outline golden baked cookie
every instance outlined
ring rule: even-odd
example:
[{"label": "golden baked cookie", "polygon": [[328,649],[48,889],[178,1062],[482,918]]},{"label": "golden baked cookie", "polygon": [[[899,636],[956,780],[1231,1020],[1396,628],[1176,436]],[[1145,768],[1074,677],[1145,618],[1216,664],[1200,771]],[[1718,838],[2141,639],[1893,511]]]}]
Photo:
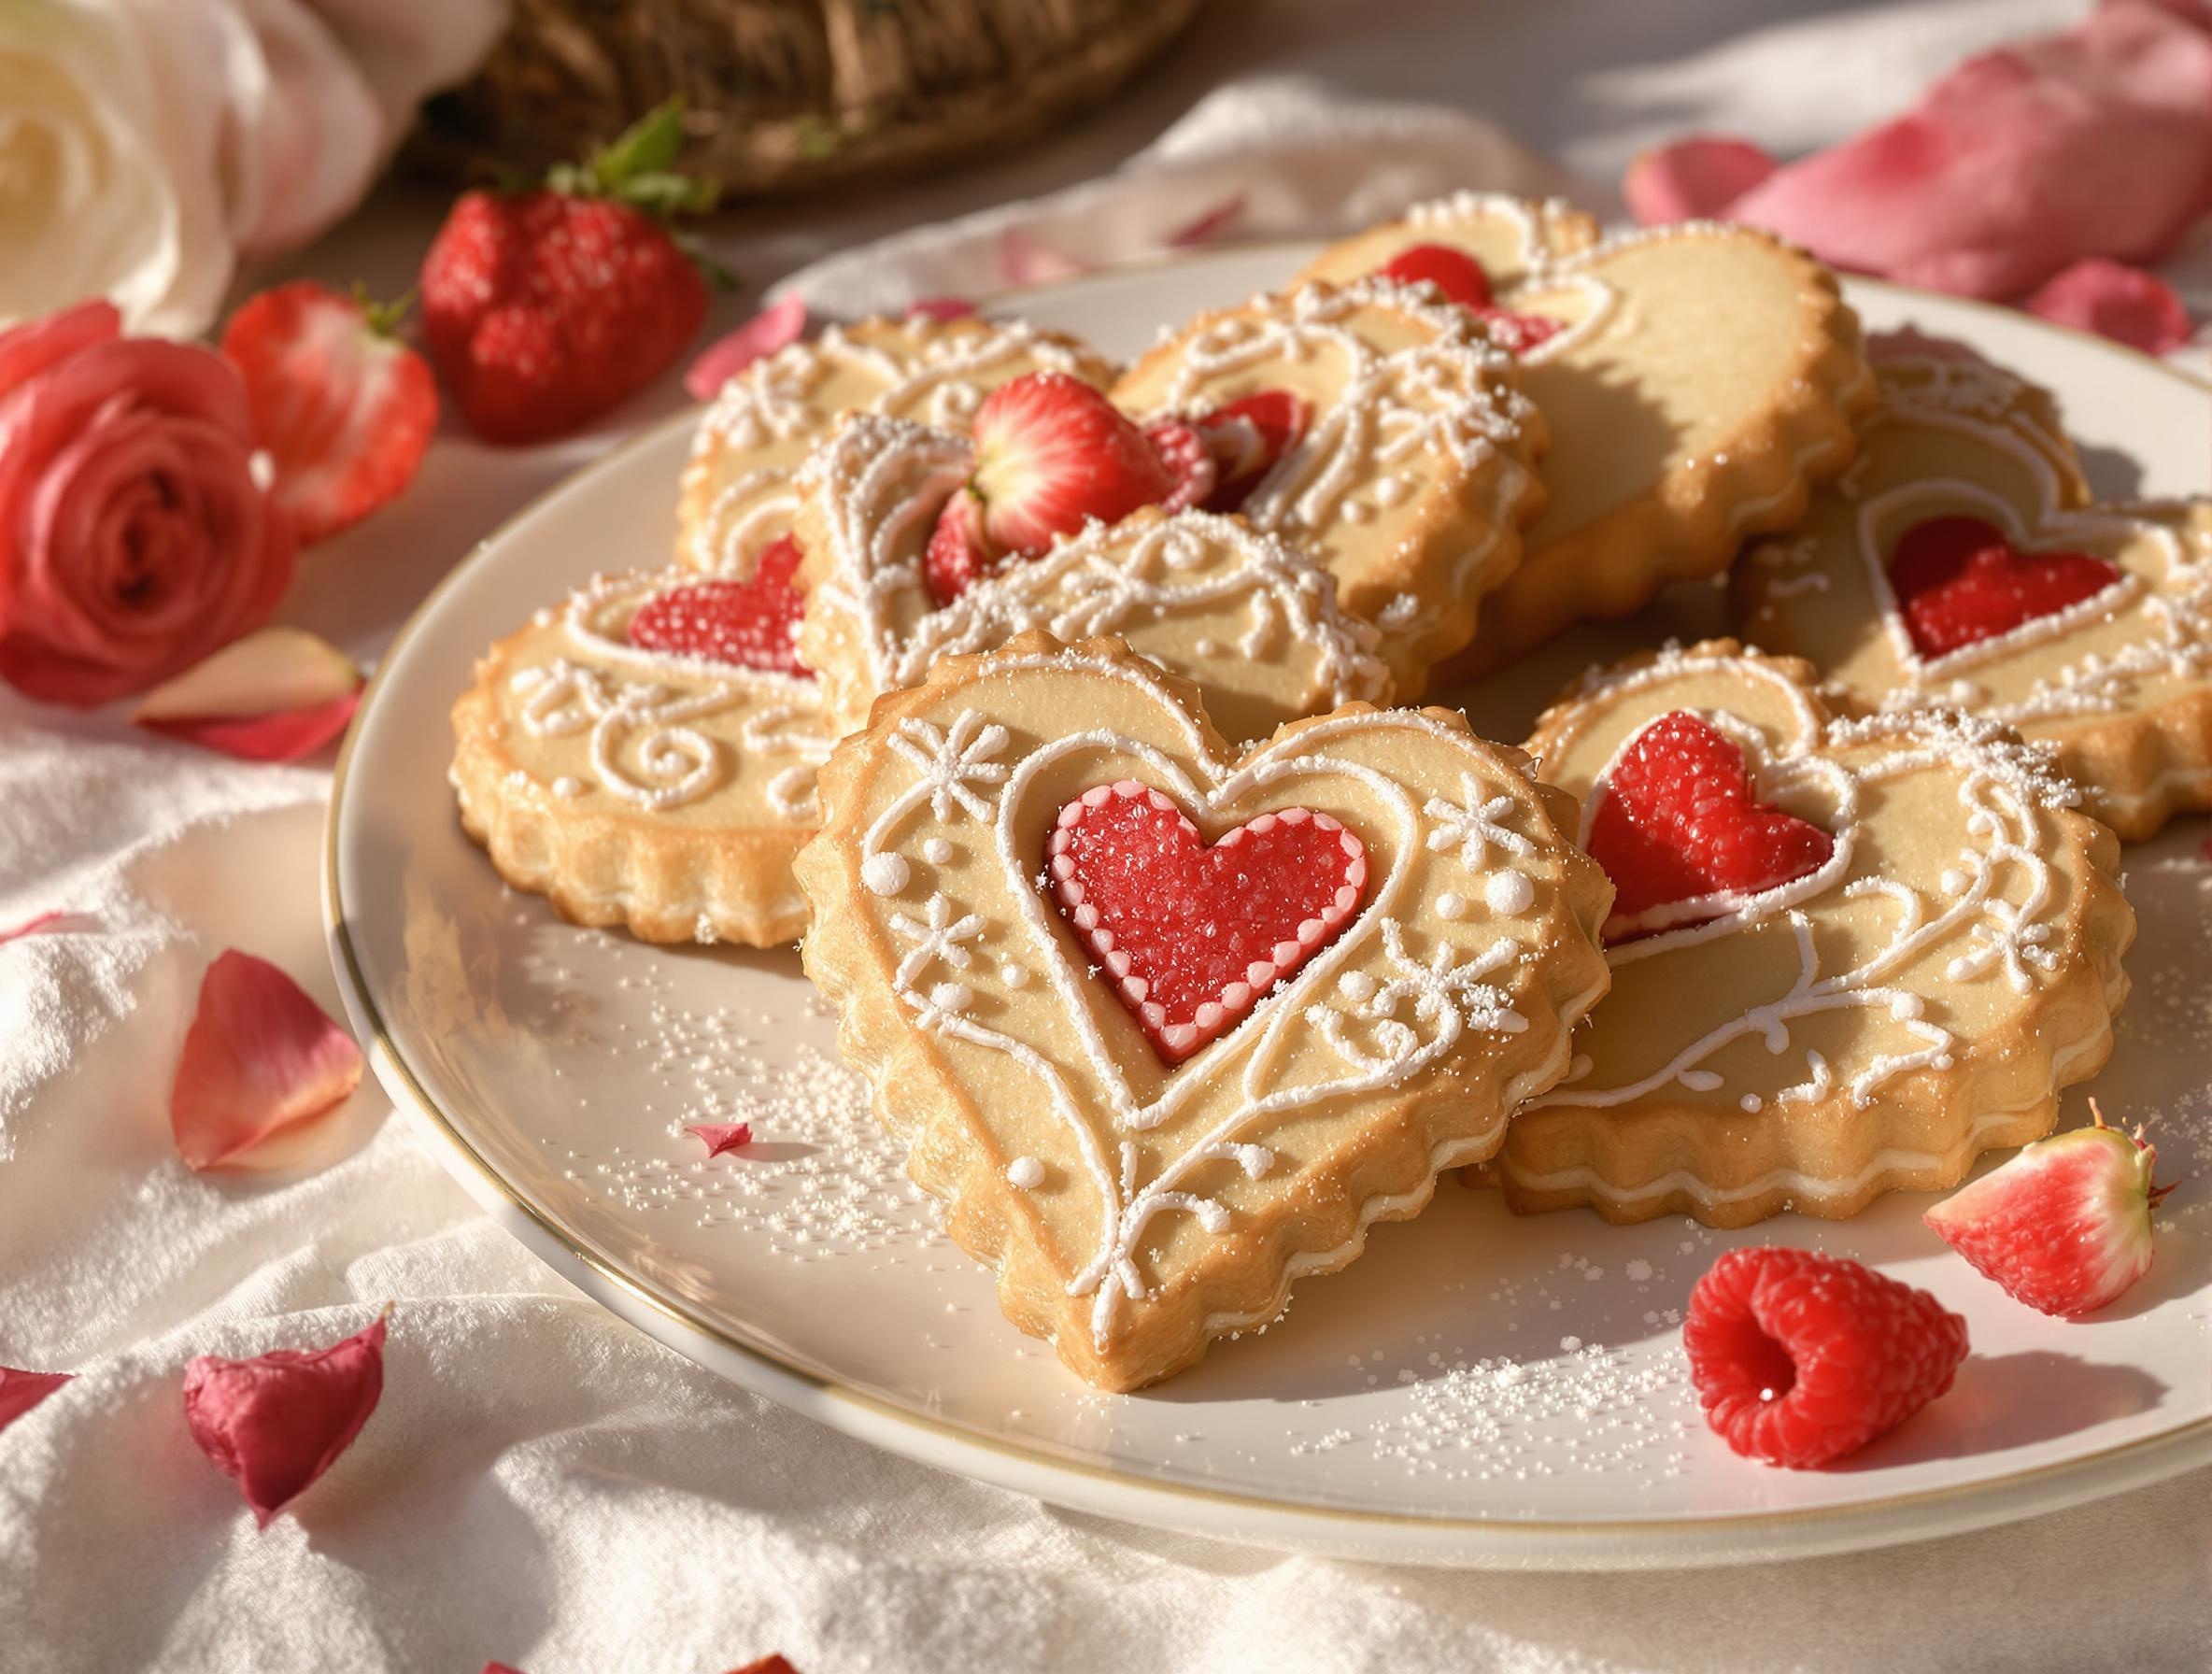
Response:
[{"label": "golden baked cookie", "polygon": [[1474,739],[1457,713],[1349,708],[1290,725],[1240,756],[1209,723],[1196,689],[1107,638],[1071,647],[1035,631],[991,654],[943,659],[922,686],[882,698],[868,731],[844,740],[822,774],[826,826],[796,863],[815,916],[802,951],[807,972],[839,1011],[843,1054],[872,1082],[880,1119],[909,1142],[914,1178],[949,1205],[952,1236],[997,1272],[1005,1313],[1097,1386],[1129,1390],[1190,1365],[1212,1338],[1272,1322],[1297,1276],[1339,1269],[1360,1254],[1369,1222],[1415,1214],[1441,1169],[1490,1156],[1514,1106],[1566,1071],[1571,1027],[1606,989],[1595,937],[1610,891],[1568,839],[1571,803],[1531,779],[1520,753]]},{"label": "golden baked cookie", "polygon": [[807,604],[798,649],[822,678],[826,707],[838,732],[859,731],[879,693],[918,684],[941,656],[991,649],[1019,632],[1041,628],[1067,641],[1114,633],[1150,660],[1199,684],[1213,719],[1234,739],[1264,736],[1286,719],[1388,697],[1390,674],[1375,653],[1376,630],[1338,608],[1333,577],[1301,554],[1236,518],[1189,509],[1170,515],[1148,507],[1113,526],[1094,525],[1034,559],[1017,560],[940,606],[925,581],[923,557],[941,507],[970,473],[971,444],[960,434],[871,415],[849,415],[808,463],[800,522]]},{"label": "golden baked cookie", "polygon": [[1519,392],[1512,361],[1468,313],[1418,290],[1365,280],[1343,288],[1318,282],[1200,316],[1159,343],[1113,387],[1115,403],[1153,423],[1199,423],[1275,402],[1296,413],[1282,445],[1236,507],[1254,524],[1310,554],[1333,573],[1345,608],[1378,624],[1401,696],[1419,691],[1429,663],[1466,644],[1475,631],[1477,603],[1520,562],[1522,528],[1544,504],[1533,467],[1546,438],[1543,418]]},{"label": "golden baked cookie", "polygon": [[[1489,299],[1480,309],[1521,353],[1524,391],[1543,415],[1553,442],[1540,468],[1549,504],[1524,533],[1524,561],[1483,603],[1476,640],[1433,674],[1439,684],[1475,677],[1502,666],[1578,621],[1631,615],[1670,582],[1724,572],[1746,535],[1790,528],[1804,513],[1809,486],[1842,470],[1852,458],[1851,420],[1874,400],[1855,315],[1842,301],[1833,276],[1814,259],[1753,228],[1699,222],[1630,233],[1585,245],[1586,223],[1512,198],[1463,193],[1330,248],[1308,274],[1336,279],[1403,261],[1415,246],[1465,253],[1499,269],[1472,294]],[[1519,255],[1500,262],[1496,250],[1518,240]]]},{"label": "golden baked cookie", "polygon": [[1811,660],[1855,710],[1951,706],[1985,716],[2057,748],[2060,766],[2085,791],[2086,806],[2128,841],[2148,837],[2175,812],[2212,808],[2212,500],[2148,504],[2095,505],[2047,394],[1978,360],[1914,358],[1878,361],[1881,403],[1861,427],[1859,460],[1820,492],[1797,530],[1753,550],[1734,575],[1738,621],[1747,639]]},{"label": "golden baked cookie", "polygon": [[805,925],[805,905],[790,877],[791,858],[817,824],[815,774],[832,740],[821,714],[818,685],[797,661],[789,645],[797,610],[787,562],[773,560],[746,583],[677,569],[600,578],[487,651],[453,713],[455,752],[450,771],[463,825],[510,885],[546,896],[562,915],[583,925],[623,926],[650,942],[730,941],[762,946],[791,941]]},{"label": "golden baked cookie", "polygon": [[811,340],[792,344],[730,380],[702,413],[681,486],[676,560],[693,569],[747,576],[762,552],[789,531],[797,497],[791,479],[811,450],[846,410],[874,411],[945,426],[965,427],[992,389],[1029,372],[1060,370],[1103,389],[1114,376],[1112,365],[1074,338],[1017,321],[967,317],[945,321],[917,316],[830,326]]},{"label": "golden baked cookie", "polygon": [[1883,1191],[1945,1189],[1962,1179],[1983,1150],[2023,1143],[2049,1130],[2061,1088],[2092,1075],[2109,1056],[2134,918],[2116,882],[2120,848],[2108,829],[2080,812],[2048,752],[1985,718],[1938,711],[1833,719],[1815,693],[1808,666],[1715,642],[1599,671],[1541,719],[1528,746],[1546,780],[1582,799],[1581,841],[1619,890],[1606,929],[1614,986],[1581,1035],[1568,1077],[1521,1110],[1496,1166],[1512,1207],[1526,1212],[1587,1203],[1617,1222],[1685,1212],[1712,1226],[1742,1226],[1788,1208],[1830,1218],[1855,1214]]}]

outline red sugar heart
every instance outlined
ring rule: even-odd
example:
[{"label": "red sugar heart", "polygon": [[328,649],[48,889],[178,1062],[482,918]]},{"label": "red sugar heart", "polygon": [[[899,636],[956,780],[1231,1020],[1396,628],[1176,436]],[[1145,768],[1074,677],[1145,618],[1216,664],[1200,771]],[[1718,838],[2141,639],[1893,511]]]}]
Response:
[{"label": "red sugar heart", "polygon": [[1588,849],[1615,885],[1617,894],[1605,939],[1616,943],[1651,931],[1635,928],[1633,920],[1659,906],[1724,891],[1747,894],[1774,888],[1814,872],[1831,858],[1834,839],[1818,826],[1754,801],[1742,750],[1733,739],[1693,713],[1676,710],[1643,729],[1622,753],[1592,818]]},{"label": "red sugar heart", "polygon": [[1431,244],[1411,246],[1377,271],[1377,277],[1397,283],[1433,282],[1452,301],[1474,313],[1483,323],[1493,340],[1517,356],[1525,354],[1562,330],[1561,322],[1541,315],[1520,314],[1495,305],[1488,277],[1479,261],[1456,248]]},{"label": "red sugar heart", "polygon": [[803,600],[791,583],[801,556],[798,544],[787,534],[762,551],[755,575],[748,581],[707,580],[669,589],[647,602],[631,618],[626,638],[632,646],[804,678],[814,677],[797,655],[793,642],[803,609]]},{"label": "red sugar heart", "polygon": [[1131,779],[1092,787],[1062,808],[1047,845],[1047,865],[1061,911],[1113,980],[1116,993],[1168,1065],[1180,1063],[1239,1023],[1266,994],[1334,940],[1355,913],[1368,870],[1362,841],[1326,815],[1297,807],[1260,816],[1207,846],[1192,822],[1163,794]]},{"label": "red sugar heart", "polygon": [[2106,560],[2081,551],[2020,551],[1997,527],[1979,518],[1954,514],[1914,524],[1896,544],[1888,576],[1916,649],[1923,659],[1933,659],[1996,636],[2092,597],[2120,580],[2120,570]]}]

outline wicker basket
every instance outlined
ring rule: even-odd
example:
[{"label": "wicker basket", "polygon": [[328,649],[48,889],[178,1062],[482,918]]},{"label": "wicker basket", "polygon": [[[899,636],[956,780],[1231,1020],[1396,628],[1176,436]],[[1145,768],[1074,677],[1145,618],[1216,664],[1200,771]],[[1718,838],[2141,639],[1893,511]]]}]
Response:
[{"label": "wicker basket", "polygon": [[533,174],[610,137],[673,92],[686,95],[688,144],[680,167],[718,182],[729,199],[913,169],[1031,135],[1099,102],[1187,24],[1202,0],[516,0],[510,30],[474,80],[428,105],[410,153],[415,163],[451,177],[490,163]]}]

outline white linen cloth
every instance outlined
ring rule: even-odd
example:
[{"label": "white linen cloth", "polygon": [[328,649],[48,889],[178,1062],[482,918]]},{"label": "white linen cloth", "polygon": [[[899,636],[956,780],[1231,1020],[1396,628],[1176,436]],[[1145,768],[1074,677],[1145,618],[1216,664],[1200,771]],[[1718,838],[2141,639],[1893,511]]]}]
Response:
[{"label": "white linen cloth", "polygon": [[[82,1374],[0,1438],[0,1669],[50,1671],[380,1669],[473,1674],[492,1657],[539,1674],[707,1674],[780,1649],[806,1674],[1041,1668],[1515,1670],[2206,1668],[2212,1472],[2033,1522],[1932,1544],[1749,1569],[1622,1577],[1461,1574],[1339,1564],[1123,1526],[937,1473],[844,1439],[733,1389],[585,1302],[476,1213],[370,1083],[293,1166],[257,1176],[195,1177],[175,1158],[165,1125],[169,1078],[204,964],[227,944],[276,959],[336,1013],[318,914],[319,837],[328,767],[250,767],[132,733],[116,713],[74,716],[0,693],[0,929],[58,907],[66,920],[0,948],[0,1363]],[[1235,235],[1342,227],[1451,185],[1555,189],[1567,178],[1461,111],[1481,109],[1583,174],[1600,208],[1633,148],[1684,125],[1746,129],[1780,150],[1823,142],[1886,112],[1965,50],[2071,15],[2076,0],[1881,6],[1774,21],[1746,0],[1662,7],[1300,2],[1219,8],[1110,114],[1009,162],[852,202],[762,211],[720,251],[757,282],[872,234],[969,214],[823,262],[789,282],[825,308],[997,287],[997,235],[1011,223],[1080,257],[1134,253],[1233,191],[1247,198]],[[177,1379],[188,1357],[324,1343],[355,1329],[396,1298],[382,1406],[334,1471],[262,1534],[185,1434]],[[429,583],[514,506],[678,400],[674,376],[587,436],[530,453],[494,452],[448,428],[408,499],[309,559],[288,614],[371,658]],[[300,270],[397,291],[419,258],[439,206],[396,189],[308,255]]]}]

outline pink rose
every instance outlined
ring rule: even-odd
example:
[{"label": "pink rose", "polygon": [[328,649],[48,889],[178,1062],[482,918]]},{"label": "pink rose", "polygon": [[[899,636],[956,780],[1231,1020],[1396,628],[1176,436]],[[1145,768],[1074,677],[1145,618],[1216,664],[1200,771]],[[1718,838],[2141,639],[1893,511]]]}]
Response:
[{"label": "pink rose", "polygon": [[252,472],[255,437],[246,391],[237,371],[210,349],[162,339],[124,339],[117,309],[93,301],[0,334],[0,678],[39,700],[88,707],[143,689],[184,670],[269,618],[290,582],[295,557],[291,532]]}]

